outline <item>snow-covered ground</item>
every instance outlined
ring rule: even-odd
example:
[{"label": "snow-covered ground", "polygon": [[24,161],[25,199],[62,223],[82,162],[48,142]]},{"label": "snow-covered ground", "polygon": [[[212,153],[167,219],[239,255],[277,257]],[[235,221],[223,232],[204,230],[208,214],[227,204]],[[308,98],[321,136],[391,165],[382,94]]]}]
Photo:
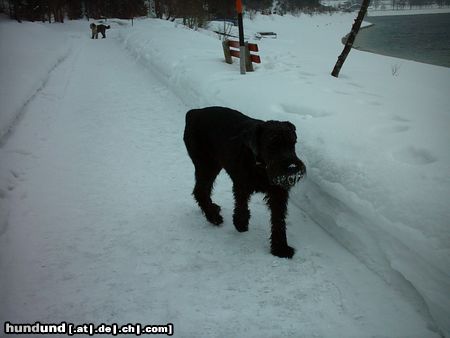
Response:
[{"label": "snow-covered ground", "polygon": [[[28,81],[17,83],[1,76],[1,116],[9,116],[1,130],[7,130],[15,119],[11,134],[4,136],[0,153],[0,288],[0,320],[15,322],[110,322],[174,323],[176,337],[208,336],[265,337],[290,336],[347,337],[431,337],[449,334],[450,252],[450,156],[448,152],[450,117],[450,69],[352,50],[338,80],[328,75],[342,48],[340,40],[352,24],[354,15],[261,17],[245,22],[248,37],[259,31],[275,31],[279,38],[258,41],[262,62],[253,74],[240,75],[238,63],[224,64],[220,41],[208,31],[196,32],[163,20],[136,20],[133,27],[114,20],[106,40],[89,40],[88,21],[59,24],[28,24],[0,21],[2,36],[1,63],[11,80],[27,69]],[[224,211],[225,225],[217,230],[206,223],[190,195],[193,184],[193,169],[181,139],[186,110],[207,105],[229,105],[257,118],[289,120],[297,126],[299,136],[298,153],[307,163],[309,179],[294,189],[288,217],[288,240],[298,251],[293,261],[274,258],[268,253],[268,214],[260,196],[252,198],[250,232],[237,234],[231,223],[232,201],[231,185],[225,174],[219,177],[214,196]],[[45,52],[36,59],[34,50]]]}]

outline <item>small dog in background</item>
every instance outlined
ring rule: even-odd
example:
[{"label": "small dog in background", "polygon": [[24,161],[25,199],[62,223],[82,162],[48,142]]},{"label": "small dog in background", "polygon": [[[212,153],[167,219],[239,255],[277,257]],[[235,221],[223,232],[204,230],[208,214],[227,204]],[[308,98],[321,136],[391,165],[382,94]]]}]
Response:
[{"label": "small dog in background", "polygon": [[93,23],[91,23],[90,26],[90,28],[92,32],[92,39],[98,39],[98,34],[100,33],[102,34],[102,38],[106,38],[106,29],[110,29],[110,28],[109,24],[108,26],[101,24],[97,25]]}]

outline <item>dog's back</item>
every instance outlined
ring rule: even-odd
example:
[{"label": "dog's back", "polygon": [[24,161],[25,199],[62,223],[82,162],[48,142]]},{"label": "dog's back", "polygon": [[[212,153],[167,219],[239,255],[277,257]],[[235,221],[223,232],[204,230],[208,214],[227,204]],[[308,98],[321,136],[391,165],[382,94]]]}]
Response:
[{"label": "dog's back", "polygon": [[103,33],[106,29],[110,29],[110,26],[108,25],[99,24],[101,25],[97,25],[97,27],[99,31],[103,31]]},{"label": "dog's back", "polygon": [[186,124],[184,138],[186,143],[186,138],[195,138],[198,142],[205,143],[205,146],[218,146],[222,145],[237,137],[249,124],[257,122],[258,120],[251,118],[233,109],[222,107],[207,107],[209,108],[198,109],[194,109],[187,112],[186,117]]},{"label": "dog's back", "polygon": [[222,107],[208,107],[208,108],[189,110],[186,115],[186,123],[184,135],[184,141],[189,154],[192,159],[197,158],[206,161],[222,162],[223,158],[228,157],[230,152],[238,151],[239,143],[238,137],[247,124],[255,120],[237,111]]},{"label": "dog's back", "polygon": [[97,28],[98,32],[104,34],[107,28],[108,29],[110,28],[109,24],[108,26],[102,24],[98,24],[100,25],[97,25]]}]

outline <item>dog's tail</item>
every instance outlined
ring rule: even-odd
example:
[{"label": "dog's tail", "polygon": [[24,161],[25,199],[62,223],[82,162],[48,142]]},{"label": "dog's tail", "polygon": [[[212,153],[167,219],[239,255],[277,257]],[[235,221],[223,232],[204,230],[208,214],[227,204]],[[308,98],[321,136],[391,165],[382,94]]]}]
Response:
[{"label": "dog's tail", "polygon": [[106,25],[108,26],[105,26],[105,29],[110,29],[110,25]]}]

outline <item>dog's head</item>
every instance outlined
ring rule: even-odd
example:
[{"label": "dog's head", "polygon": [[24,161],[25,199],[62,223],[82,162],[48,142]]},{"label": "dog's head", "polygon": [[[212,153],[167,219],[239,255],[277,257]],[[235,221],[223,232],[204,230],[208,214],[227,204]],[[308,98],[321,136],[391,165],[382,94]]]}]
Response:
[{"label": "dog's head", "polygon": [[96,29],[96,25],[93,23],[90,24],[90,29],[92,30]]},{"label": "dog's head", "polygon": [[295,146],[297,139],[295,126],[291,122],[268,121],[254,125],[244,132],[243,136],[244,142],[252,151],[258,165],[262,165],[266,171],[271,184],[280,186],[286,188],[292,187],[306,175],[306,168],[303,162],[297,156],[295,152]]}]

